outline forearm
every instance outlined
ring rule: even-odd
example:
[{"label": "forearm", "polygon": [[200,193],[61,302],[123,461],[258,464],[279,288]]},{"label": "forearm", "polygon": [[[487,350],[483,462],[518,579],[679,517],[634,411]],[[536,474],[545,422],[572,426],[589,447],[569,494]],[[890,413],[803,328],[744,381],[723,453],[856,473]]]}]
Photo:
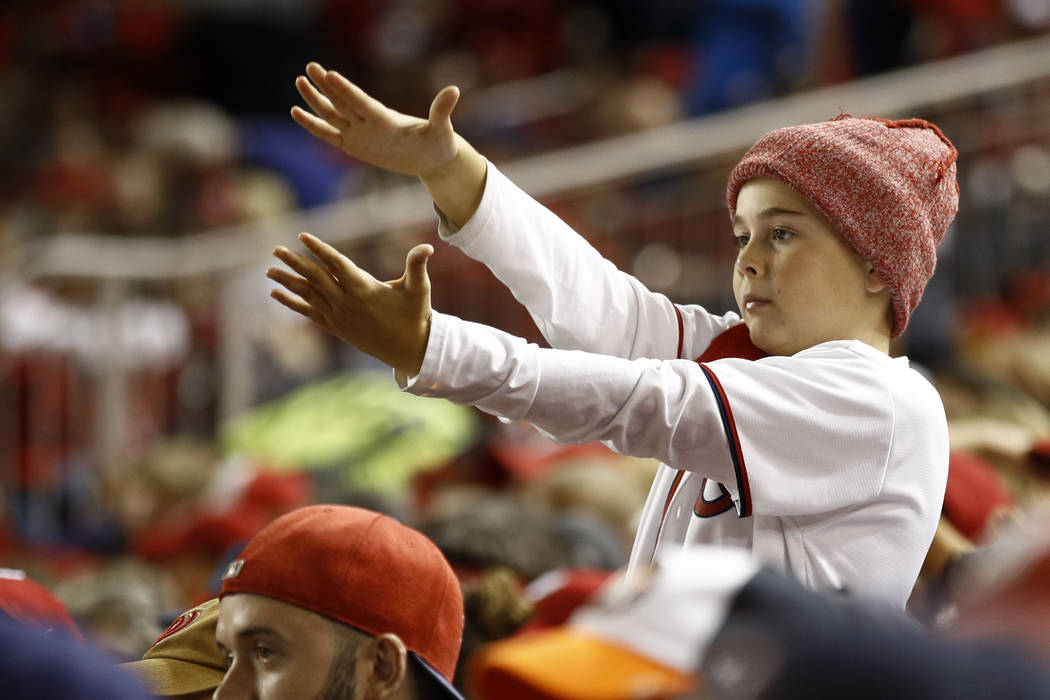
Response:
[{"label": "forearm", "polygon": [[456,154],[451,161],[427,173],[420,175],[420,179],[438,208],[458,227],[466,223],[475,213],[484,191],[486,179],[486,161],[468,142],[457,134],[455,138],[456,146]]},{"label": "forearm", "polygon": [[560,218],[508,180],[496,167],[490,164],[481,203],[473,216],[462,228],[443,221],[439,230],[443,238],[471,257],[484,263],[527,309],[552,347],[581,350],[631,358],[642,357],[675,358],[678,341],[678,325],[674,306],[665,296],[651,292],[637,279],[621,271]]},{"label": "forearm", "polygon": [[717,408],[707,384],[695,363],[684,361],[631,360],[582,352],[544,349],[498,330],[435,313],[432,319],[431,335],[421,371],[407,389],[414,394],[441,397],[511,420],[525,419],[560,443],[575,443],[602,439],[624,454],[657,458],[672,464],[703,464],[713,478],[730,479],[731,472]]}]

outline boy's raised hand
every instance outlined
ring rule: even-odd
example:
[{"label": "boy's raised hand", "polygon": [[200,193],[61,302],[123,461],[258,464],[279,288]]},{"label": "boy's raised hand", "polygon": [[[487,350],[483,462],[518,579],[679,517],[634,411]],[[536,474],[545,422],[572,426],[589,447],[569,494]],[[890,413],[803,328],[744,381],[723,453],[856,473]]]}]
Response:
[{"label": "boy's raised hand", "polygon": [[428,119],[420,119],[392,110],[370,96],[337,72],[324,69],[320,64],[311,61],[306,70],[307,75],[296,78],[296,87],[313,112],[309,112],[297,106],[291,109],[292,118],[313,135],[363,161],[391,171],[423,177],[448,163],[456,156],[458,147],[450,116],[459,98],[459,89],[451,85],[440,91],[432,102]]},{"label": "boy's raised hand", "polygon": [[405,273],[399,280],[380,282],[328,244],[309,234],[301,233],[299,239],[317,260],[296,253],[280,245],[273,254],[298,275],[281,268],[270,267],[266,275],[286,289],[274,289],[270,294],[278,302],[310,319],[344,341],[373,356],[410,377],[416,375],[421,367],[429,336],[431,311],[429,279],[425,265],[434,248],[427,244],[416,245],[407,255]]}]

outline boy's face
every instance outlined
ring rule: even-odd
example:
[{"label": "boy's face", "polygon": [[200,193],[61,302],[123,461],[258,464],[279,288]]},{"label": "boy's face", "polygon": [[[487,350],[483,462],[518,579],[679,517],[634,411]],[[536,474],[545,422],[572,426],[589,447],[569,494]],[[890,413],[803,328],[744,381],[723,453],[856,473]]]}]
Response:
[{"label": "boy's face", "polygon": [[825,341],[843,339],[860,339],[871,342],[873,330],[887,321],[888,290],[866,261],[850,247],[825,218],[805,199],[775,178],[756,178],[745,183],[740,190],[733,225],[733,232],[739,247],[733,278],[734,295],[753,342],[757,347],[772,355],[791,355]]}]

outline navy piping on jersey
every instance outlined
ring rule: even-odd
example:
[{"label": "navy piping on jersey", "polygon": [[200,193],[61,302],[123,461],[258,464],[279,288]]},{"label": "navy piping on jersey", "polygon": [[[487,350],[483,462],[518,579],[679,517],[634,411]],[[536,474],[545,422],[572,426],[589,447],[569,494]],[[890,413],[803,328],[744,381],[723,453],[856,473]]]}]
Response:
[{"label": "navy piping on jersey", "polygon": [[670,486],[663,510],[661,521],[662,524],[671,503],[674,495],[681,481],[684,474],[684,470],[678,470]]},{"label": "navy piping on jersey", "polygon": [[698,517],[705,518],[713,517],[721,514],[729,510],[733,507],[733,502],[730,494],[722,484],[718,483],[720,491],[720,496],[714,500],[710,501],[706,500],[704,496],[708,479],[704,478],[701,485],[699,494],[694,505],[693,513]]},{"label": "navy piping on jersey", "polygon": [[684,341],[684,323],[681,311],[676,304],[672,304],[677,316],[678,330],[678,341],[676,359],[682,359],[682,352]]},{"label": "navy piping on jersey", "polygon": [[738,514],[741,518],[750,516],[752,511],[751,496],[746,467],[740,447],[739,439],[728,399],[721,385],[713,371],[706,365],[701,362],[700,366],[711,386],[719,411],[737,480],[739,500]]}]

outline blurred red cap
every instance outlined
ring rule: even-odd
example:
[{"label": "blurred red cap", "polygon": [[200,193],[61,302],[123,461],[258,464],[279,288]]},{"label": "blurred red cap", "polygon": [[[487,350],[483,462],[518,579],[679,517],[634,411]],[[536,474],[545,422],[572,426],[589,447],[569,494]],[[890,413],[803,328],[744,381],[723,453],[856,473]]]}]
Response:
[{"label": "blurred red cap", "polygon": [[12,569],[0,569],[0,609],[16,620],[29,625],[48,628],[57,626],[63,628],[76,639],[83,640],[82,636],[66,606],[46,588],[28,577],[24,571]]},{"label": "blurred red cap", "polygon": [[976,454],[953,449],[950,454],[948,478],[946,488],[943,513],[955,528],[971,540],[980,539],[991,515],[997,510],[1012,507],[1013,499],[993,464]]}]

